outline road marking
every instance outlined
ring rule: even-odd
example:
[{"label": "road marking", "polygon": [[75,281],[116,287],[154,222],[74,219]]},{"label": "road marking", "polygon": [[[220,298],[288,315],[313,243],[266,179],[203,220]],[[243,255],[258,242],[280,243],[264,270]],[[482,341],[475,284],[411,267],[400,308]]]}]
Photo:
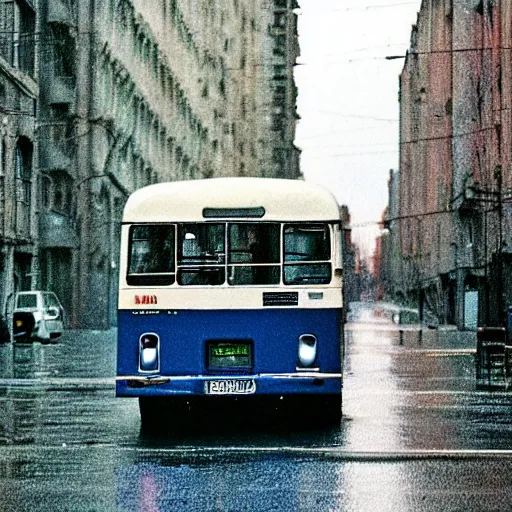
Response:
[{"label": "road marking", "polygon": [[62,378],[25,379],[5,378],[0,378],[0,387],[8,387],[13,386],[22,388],[25,387],[35,388],[58,387],[67,387],[72,386],[81,387],[86,386],[88,387],[95,386],[103,388],[115,388],[115,378],[67,378]]},{"label": "road marking", "polygon": [[245,461],[248,456],[265,456],[272,455],[319,458],[327,458],[343,462],[397,462],[435,460],[466,460],[499,459],[512,459],[512,450],[422,450],[372,451],[349,451],[341,447],[297,447],[287,446],[265,447],[253,447],[249,446],[233,447],[220,446],[216,447],[199,447],[183,446],[165,447],[159,446],[149,447],[118,445],[111,443],[89,443],[85,442],[77,443],[70,442],[51,445],[0,445],[0,452],[28,452],[69,451],[78,452],[86,450],[114,450],[118,452],[132,452],[142,454],[158,454],[162,456],[176,456],[182,459],[189,457],[216,456],[220,459],[224,456],[243,456]]},{"label": "road marking", "polygon": [[410,349],[403,353],[413,353],[424,354],[428,357],[445,357],[465,355],[472,355],[476,353],[476,349],[470,348],[462,348],[458,349]]}]

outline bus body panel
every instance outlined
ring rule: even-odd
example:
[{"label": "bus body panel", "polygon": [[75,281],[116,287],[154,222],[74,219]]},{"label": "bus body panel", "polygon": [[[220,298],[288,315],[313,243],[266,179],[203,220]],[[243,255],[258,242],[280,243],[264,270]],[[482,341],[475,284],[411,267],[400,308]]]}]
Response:
[{"label": "bus body panel", "polygon": [[[119,341],[117,360],[117,396],[141,396],[174,394],[204,394],[204,381],[219,378],[256,378],[256,394],[305,393],[341,393],[342,340],[341,309],[319,309],[280,308],[274,309],[236,310],[119,310]],[[212,340],[229,342],[249,341],[253,348],[253,364],[251,369],[225,369],[209,370],[207,362],[207,343]],[[158,377],[170,377],[169,382],[163,382],[157,385],[147,385],[155,376],[150,376],[138,371],[139,337],[146,333],[157,333],[160,339],[160,363]],[[318,341],[318,352],[314,369],[297,370],[299,337],[303,334],[314,334]]]},{"label": "bus body panel", "polygon": [[266,312],[272,309],[263,305],[265,295],[280,294],[290,295],[296,294],[297,298],[296,305],[291,307],[325,309],[342,307],[342,298],[341,277],[334,276],[332,283],[326,285],[300,288],[288,286],[284,287],[237,287],[233,286],[189,287],[179,286],[141,288],[135,287],[124,287],[119,290],[118,304],[119,310],[158,310],[172,308],[176,310],[218,310],[261,309]]},{"label": "bus body panel", "polygon": [[125,206],[123,214],[123,223],[150,222],[201,222],[205,221],[204,208],[264,207],[264,214],[261,221],[339,221],[339,207],[333,194],[319,185],[301,180],[249,177],[229,177],[160,183],[147,186],[132,193]]},{"label": "bus body panel", "polygon": [[[288,396],[295,395],[299,396],[308,395],[341,395],[342,389],[342,381],[338,375],[327,378],[323,377],[300,376],[296,377],[257,375],[251,378],[256,382],[256,390],[254,394],[248,395],[229,395],[239,397]],[[162,384],[150,386],[135,386],[130,380],[119,377],[116,383],[116,397],[187,397],[191,398],[205,396],[205,382],[213,379],[213,376],[203,376],[199,378],[170,379]]]}]

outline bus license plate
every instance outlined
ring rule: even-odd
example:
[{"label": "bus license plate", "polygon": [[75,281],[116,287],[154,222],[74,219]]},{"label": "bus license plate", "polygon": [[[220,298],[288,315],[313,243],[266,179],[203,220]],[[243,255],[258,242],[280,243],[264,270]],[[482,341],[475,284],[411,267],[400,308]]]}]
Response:
[{"label": "bus license plate", "polygon": [[216,380],[206,381],[205,386],[205,390],[206,394],[217,395],[229,395],[252,394],[256,392],[256,384],[254,380],[242,379],[226,379],[224,380]]}]

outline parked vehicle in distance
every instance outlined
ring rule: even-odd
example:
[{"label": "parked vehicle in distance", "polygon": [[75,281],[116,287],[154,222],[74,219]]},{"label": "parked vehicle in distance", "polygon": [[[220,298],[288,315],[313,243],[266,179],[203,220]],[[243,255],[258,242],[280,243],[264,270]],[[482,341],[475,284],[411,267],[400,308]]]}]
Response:
[{"label": "parked vehicle in distance", "polygon": [[19,312],[19,311],[13,314],[13,324],[12,335],[13,341],[22,343],[31,341],[34,330],[35,323],[34,314],[31,312]]},{"label": "parked vehicle in distance", "polygon": [[[15,294],[13,316],[13,322],[17,322],[17,314],[22,313],[32,313],[34,320],[34,327],[30,337],[36,339],[47,341],[61,336],[64,329],[64,312],[61,304],[55,293],[44,291],[26,291]],[[16,324],[12,328],[16,333]]]}]

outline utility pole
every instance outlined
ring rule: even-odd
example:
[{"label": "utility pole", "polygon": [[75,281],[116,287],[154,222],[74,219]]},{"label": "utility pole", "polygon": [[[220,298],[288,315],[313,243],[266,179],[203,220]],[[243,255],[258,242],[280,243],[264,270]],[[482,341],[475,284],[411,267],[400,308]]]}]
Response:
[{"label": "utility pole", "polygon": [[489,326],[490,314],[490,291],[489,280],[490,278],[489,273],[488,250],[488,244],[487,240],[488,236],[488,211],[486,208],[484,211],[484,256],[485,280],[485,320],[484,324],[486,327]]},{"label": "utility pole", "polygon": [[422,250],[421,227],[421,218],[419,215],[417,218],[417,244],[418,258],[417,256],[418,264],[418,277],[417,275],[418,283],[417,291],[418,295],[418,303],[419,321],[421,325],[423,322],[423,317],[424,301],[422,289]]},{"label": "utility pole", "polygon": [[502,166],[497,165],[494,172],[494,176],[497,182],[498,218],[498,237],[497,260],[497,302],[499,326],[505,326],[505,319],[503,303],[503,266],[502,262],[503,250],[503,238],[502,225],[503,215],[502,192],[502,182],[503,178],[502,173]]}]

